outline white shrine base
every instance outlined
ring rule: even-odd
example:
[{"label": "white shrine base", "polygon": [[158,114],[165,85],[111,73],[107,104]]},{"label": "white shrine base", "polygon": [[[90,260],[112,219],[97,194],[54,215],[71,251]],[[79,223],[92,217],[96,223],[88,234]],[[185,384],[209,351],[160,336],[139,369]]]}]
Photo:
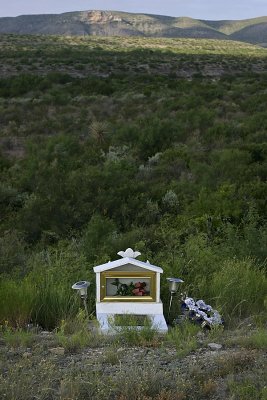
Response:
[{"label": "white shrine base", "polygon": [[[146,316],[150,318],[152,323],[152,328],[156,330],[160,333],[166,333],[168,329],[165,319],[163,315],[163,307],[161,302],[157,303],[139,302],[124,302],[118,303],[106,302],[96,303],[96,314],[100,327],[101,333],[113,333],[118,330],[120,330],[120,327],[112,327],[112,320],[115,315],[120,314],[137,315],[142,315]],[[139,329],[143,329],[140,325]]]}]

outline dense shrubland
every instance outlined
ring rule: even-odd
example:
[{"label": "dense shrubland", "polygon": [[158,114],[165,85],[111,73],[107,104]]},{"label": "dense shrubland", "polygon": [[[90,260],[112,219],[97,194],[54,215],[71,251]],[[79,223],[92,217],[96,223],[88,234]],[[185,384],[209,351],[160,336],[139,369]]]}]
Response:
[{"label": "dense shrubland", "polygon": [[[34,38],[10,36],[10,45],[2,45],[7,65],[6,76],[0,79],[1,174],[0,195],[1,216],[0,261],[0,322],[6,321],[13,326],[23,326],[31,321],[51,330],[68,315],[74,315],[79,307],[70,288],[74,281],[84,279],[94,282],[93,266],[115,258],[118,251],[131,246],[142,253],[142,259],[163,267],[162,299],[167,303],[168,293],[164,277],[172,275],[185,279],[184,290],[194,297],[202,297],[223,312],[227,322],[266,312],[266,260],[267,250],[266,195],[267,145],[266,74],[252,72],[251,65],[266,65],[266,51],[247,46],[204,41],[151,40],[146,47],[141,39],[125,39],[125,46],[118,39]],[[220,77],[211,77],[204,69],[205,64],[224,71]],[[194,71],[189,78],[178,77],[181,68]],[[94,308],[94,283],[89,298],[90,310]]]}]

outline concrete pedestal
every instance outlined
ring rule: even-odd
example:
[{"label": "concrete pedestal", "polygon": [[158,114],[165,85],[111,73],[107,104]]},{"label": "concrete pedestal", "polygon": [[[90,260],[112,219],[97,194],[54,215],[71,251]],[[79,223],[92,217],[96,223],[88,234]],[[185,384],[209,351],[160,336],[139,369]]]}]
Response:
[{"label": "concrete pedestal", "polygon": [[[114,327],[112,323],[114,315],[142,315],[146,316],[150,319],[152,324],[151,327],[160,333],[166,333],[168,329],[165,319],[163,315],[163,309],[162,302],[157,303],[137,302],[139,303],[125,302],[123,303],[96,303],[96,309],[97,317],[100,327],[101,332],[106,333],[114,333],[114,331],[119,331],[121,327]],[[138,329],[142,329],[142,326],[139,326]]]}]

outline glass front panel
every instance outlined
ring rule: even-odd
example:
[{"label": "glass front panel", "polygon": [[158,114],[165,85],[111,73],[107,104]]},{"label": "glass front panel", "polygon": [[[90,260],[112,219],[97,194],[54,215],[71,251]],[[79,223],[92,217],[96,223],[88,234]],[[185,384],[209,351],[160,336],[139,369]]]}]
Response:
[{"label": "glass front panel", "polygon": [[109,271],[101,273],[101,301],[156,301],[156,274],[149,271],[145,273],[135,271],[131,272],[119,271],[118,272],[112,271]]},{"label": "glass front panel", "polygon": [[151,287],[150,278],[142,278],[144,277],[136,278],[129,277],[125,278],[106,278],[106,296],[130,296],[132,297],[137,296],[142,297],[146,296],[150,296]]}]

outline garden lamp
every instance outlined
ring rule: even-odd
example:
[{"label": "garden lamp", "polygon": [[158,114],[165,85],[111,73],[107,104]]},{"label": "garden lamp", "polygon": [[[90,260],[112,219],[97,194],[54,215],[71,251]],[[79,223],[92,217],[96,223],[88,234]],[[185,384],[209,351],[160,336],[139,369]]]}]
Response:
[{"label": "garden lamp", "polygon": [[84,307],[87,315],[88,315],[87,302],[86,304],[87,294],[87,290],[90,285],[90,282],[86,281],[79,281],[72,285],[72,289],[77,290],[80,295],[80,296],[83,301]]},{"label": "garden lamp", "polygon": [[179,278],[167,278],[168,283],[169,282],[170,300],[168,314],[168,321],[169,319],[170,313],[173,297],[177,292],[178,291],[179,283],[185,282]]}]

